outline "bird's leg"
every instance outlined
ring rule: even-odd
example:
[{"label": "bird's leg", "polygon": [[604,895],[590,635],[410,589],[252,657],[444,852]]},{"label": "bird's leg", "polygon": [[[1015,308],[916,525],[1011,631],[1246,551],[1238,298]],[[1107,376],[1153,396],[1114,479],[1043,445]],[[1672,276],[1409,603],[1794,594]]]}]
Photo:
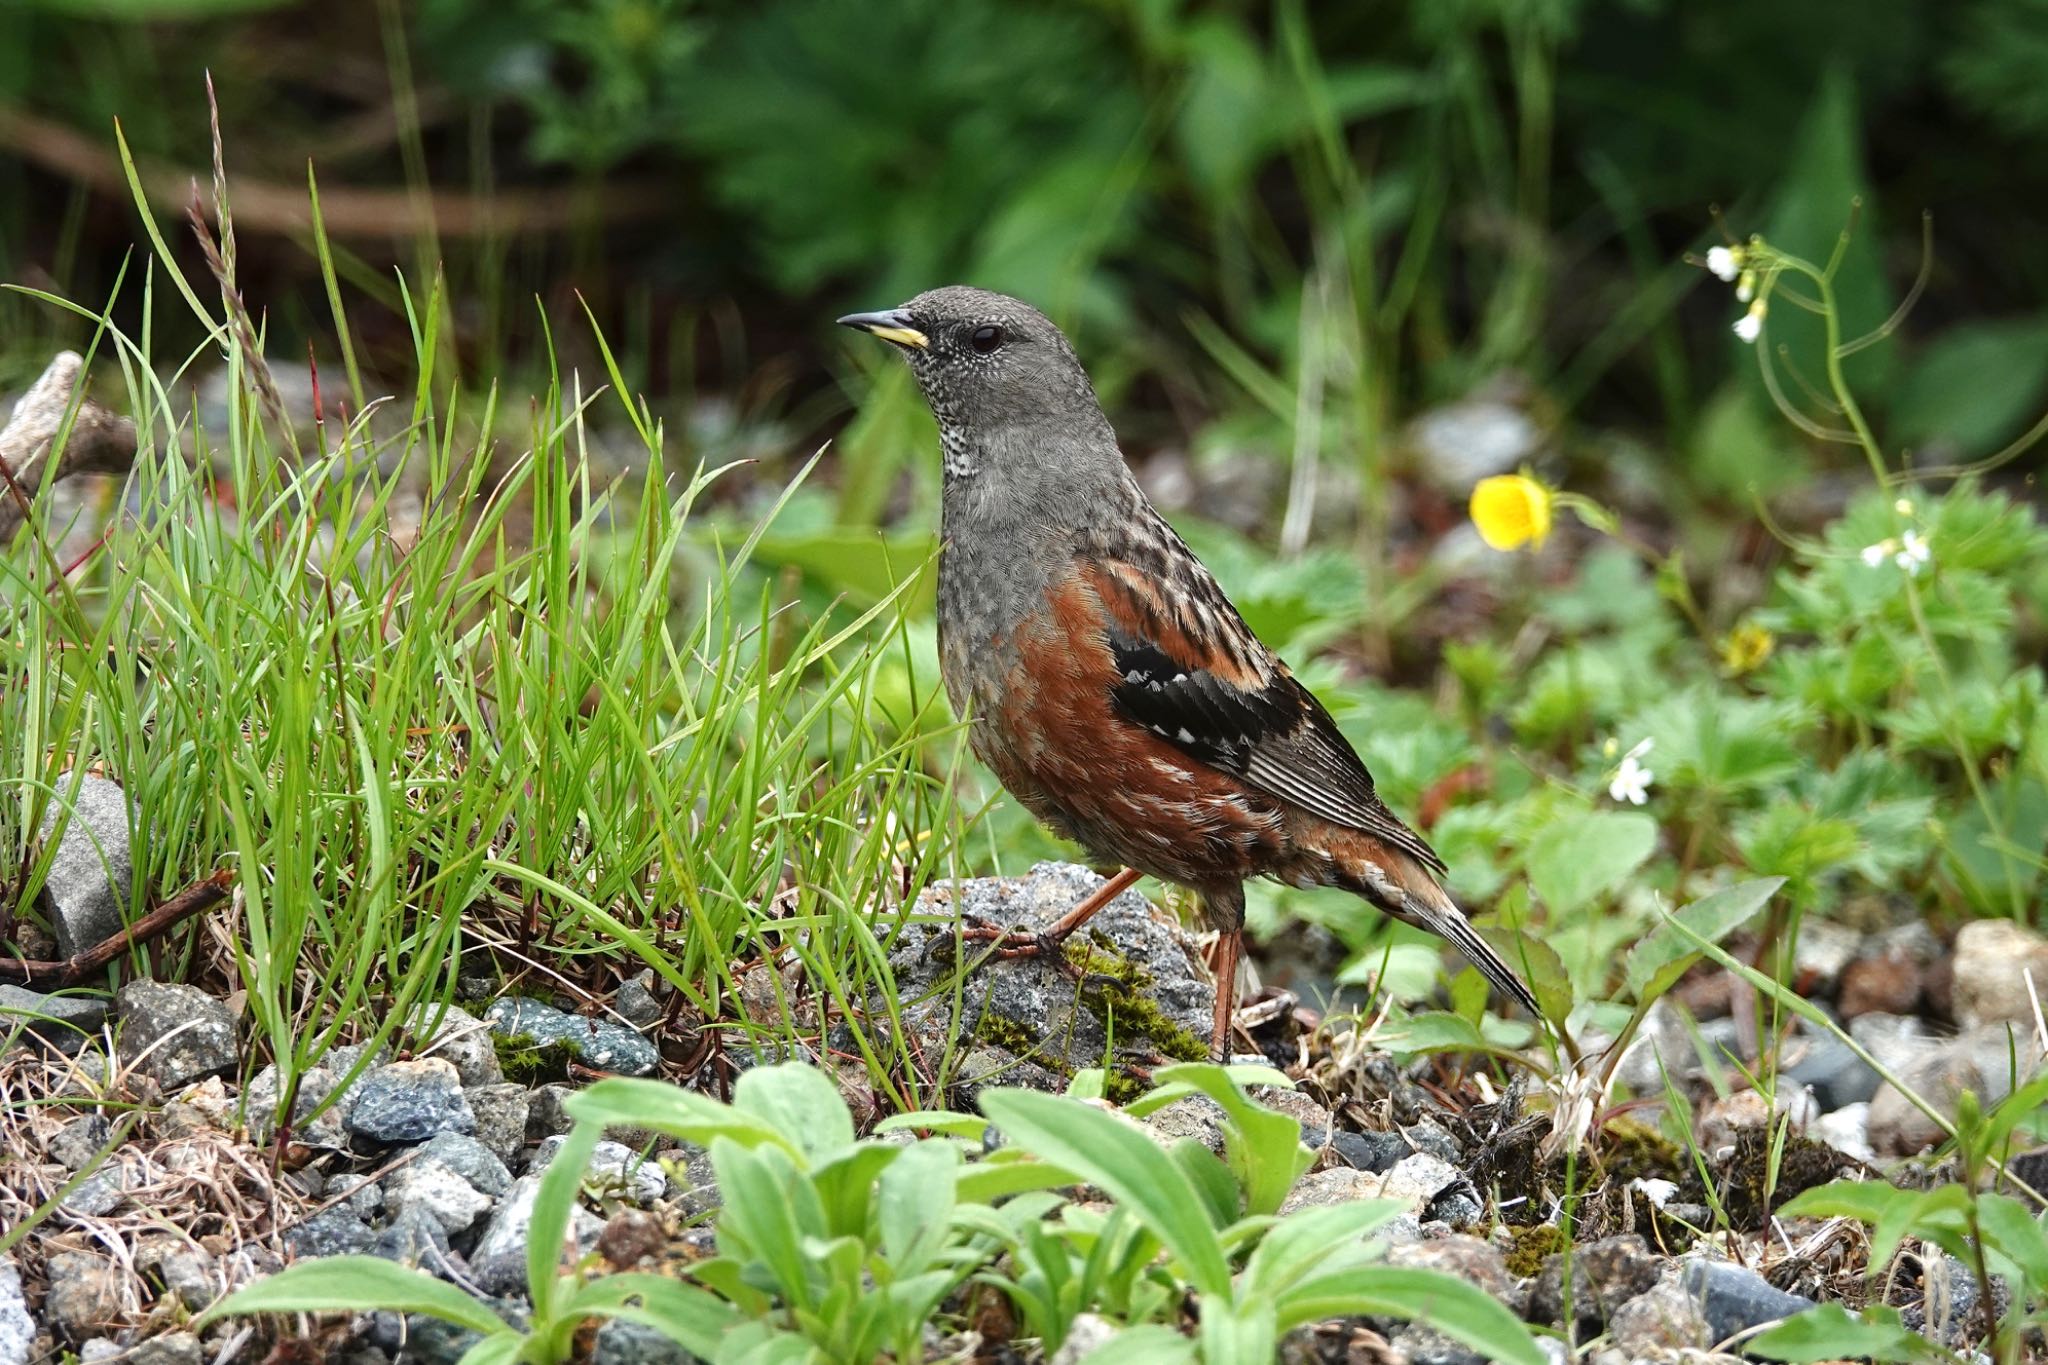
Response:
[{"label": "bird's leg", "polygon": [[998,942],[1001,946],[995,956],[1006,959],[1040,956],[1063,962],[1062,948],[1066,940],[1097,913],[1136,882],[1142,874],[1127,867],[1108,880],[1044,932],[1031,934],[989,926],[970,926],[961,931],[963,939]]},{"label": "bird's leg", "polygon": [[1237,971],[1242,949],[1242,928],[1228,928],[1218,933],[1215,969],[1215,1013],[1210,1053],[1212,1062],[1227,1062],[1230,1055],[1230,1033],[1235,1012]]}]

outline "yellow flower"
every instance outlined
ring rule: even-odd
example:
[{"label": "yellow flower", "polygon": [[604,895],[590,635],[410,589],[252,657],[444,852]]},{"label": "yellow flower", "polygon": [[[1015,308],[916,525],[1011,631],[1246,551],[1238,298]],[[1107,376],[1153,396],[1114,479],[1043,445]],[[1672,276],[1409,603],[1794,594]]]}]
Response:
[{"label": "yellow flower", "polygon": [[1469,513],[1483,540],[1495,550],[1512,551],[1526,545],[1539,548],[1551,532],[1554,496],[1549,488],[1526,474],[1492,476],[1482,480],[1474,487],[1470,501]]},{"label": "yellow flower", "polygon": [[1776,639],[1769,629],[1754,622],[1741,622],[1721,642],[1721,657],[1724,673],[1731,677],[1744,675],[1762,666],[1772,654]]}]

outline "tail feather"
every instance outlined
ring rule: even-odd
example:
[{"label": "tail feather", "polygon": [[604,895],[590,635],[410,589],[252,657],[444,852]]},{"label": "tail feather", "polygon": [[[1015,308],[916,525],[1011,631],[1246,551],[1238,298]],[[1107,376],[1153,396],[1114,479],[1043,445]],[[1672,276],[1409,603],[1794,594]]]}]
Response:
[{"label": "tail feather", "polygon": [[1335,866],[1337,882],[1400,920],[1436,934],[1458,949],[1492,986],[1519,1002],[1535,1017],[1543,1014],[1533,993],[1513,967],[1474,929],[1462,910],[1427,870],[1403,853],[1360,834],[1353,842],[1361,847],[1348,848]]}]

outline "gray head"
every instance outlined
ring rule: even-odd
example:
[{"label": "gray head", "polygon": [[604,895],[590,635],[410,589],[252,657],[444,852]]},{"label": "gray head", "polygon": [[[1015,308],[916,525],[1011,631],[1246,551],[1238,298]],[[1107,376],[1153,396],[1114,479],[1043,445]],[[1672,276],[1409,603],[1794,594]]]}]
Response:
[{"label": "gray head", "polygon": [[1040,311],[1014,298],[969,286],[947,286],[925,292],[896,309],[843,316],[837,322],[888,341],[904,354],[941,429],[948,475],[966,477],[993,463],[1027,456],[1040,463],[1065,450],[1075,456],[1115,454],[1115,441],[1086,373],[1066,338]]}]

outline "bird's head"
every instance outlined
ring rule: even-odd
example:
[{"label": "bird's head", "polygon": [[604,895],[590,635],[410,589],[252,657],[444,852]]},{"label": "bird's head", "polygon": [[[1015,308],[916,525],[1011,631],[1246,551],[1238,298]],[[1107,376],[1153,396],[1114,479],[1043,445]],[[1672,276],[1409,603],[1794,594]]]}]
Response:
[{"label": "bird's head", "polygon": [[1014,438],[1019,431],[1037,432],[1049,438],[1112,439],[1087,375],[1066,338],[1040,311],[1017,299],[969,286],[947,286],[924,292],[896,309],[843,316],[837,322],[887,341],[903,353],[946,438],[949,472],[957,460],[972,465],[993,444]]}]

